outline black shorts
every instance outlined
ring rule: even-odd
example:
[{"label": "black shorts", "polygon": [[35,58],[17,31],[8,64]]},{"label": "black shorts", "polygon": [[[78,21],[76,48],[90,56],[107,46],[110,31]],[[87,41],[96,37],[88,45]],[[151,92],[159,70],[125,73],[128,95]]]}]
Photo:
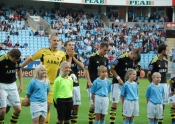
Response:
[{"label": "black shorts", "polygon": [[57,110],[58,120],[70,120],[71,118],[71,117],[73,110],[73,102],[72,98],[58,98],[57,101],[57,105],[55,102],[54,105]]}]

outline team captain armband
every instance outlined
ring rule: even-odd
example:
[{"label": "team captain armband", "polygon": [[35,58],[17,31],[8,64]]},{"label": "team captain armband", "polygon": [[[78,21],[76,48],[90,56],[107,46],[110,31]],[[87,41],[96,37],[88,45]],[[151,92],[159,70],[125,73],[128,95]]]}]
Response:
[{"label": "team captain armband", "polygon": [[153,69],[153,65],[149,65],[148,68],[148,74],[152,74],[151,73]]},{"label": "team captain armband", "polygon": [[85,68],[87,69],[89,65],[90,61],[88,58],[85,62]]},{"label": "team captain armband", "polygon": [[119,62],[119,60],[117,59],[113,62],[111,67],[114,68],[116,67],[114,66],[117,66]]}]

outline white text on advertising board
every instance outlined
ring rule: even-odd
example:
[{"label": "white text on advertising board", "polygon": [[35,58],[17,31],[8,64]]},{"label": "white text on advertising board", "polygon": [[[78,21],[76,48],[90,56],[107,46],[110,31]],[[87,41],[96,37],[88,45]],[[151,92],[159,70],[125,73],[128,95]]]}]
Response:
[{"label": "white text on advertising board", "polygon": [[175,23],[173,22],[170,22],[166,23],[166,28],[175,28]]}]

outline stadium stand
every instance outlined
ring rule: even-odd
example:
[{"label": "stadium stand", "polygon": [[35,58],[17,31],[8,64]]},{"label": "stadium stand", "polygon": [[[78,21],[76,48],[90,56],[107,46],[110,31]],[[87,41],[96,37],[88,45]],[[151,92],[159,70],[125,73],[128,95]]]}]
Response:
[{"label": "stadium stand", "polygon": [[[115,22],[109,27],[105,27],[100,19],[101,15],[97,14],[90,13],[84,14],[83,10],[75,12],[73,11],[71,12],[67,10],[63,11],[53,11],[45,9],[44,6],[41,10],[36,10],[32,7],[26,10],[21,6],[19,6],[18,9],[12,8],[1,9],[0,18],[0,55],[8,51],[13,48],[17,48],[21,50],[22,54],[22,58],[26,58],[26,56],[31,55],[41,48],[50,46],[48,43],[49,35],[47,31],[40,31],[38,30],[34,31],[29,25],[24,15],[28,13],[31,15],[38,15],[44,18],[47,22],[51,24],[53,29],[55,30],[59,37],[62,42],[59,47],[61,50],[64,42],[68,40],[73,40],[75,43],[75,49],[83,58],[87,58],[90,54],[98,50],[101,41],[108,42],[110,43],[110,49],[108,54],[109,62],[113,62],[118,55],[124,52],[129,51],[134,47],[138,47],[142,53],[141,56],[141,63],[142,69],[146,69],[151,59],[155,56],[158,45],[166,41],[163,22],[157,21],[161,19],[159,15],[154,15],[154,19],[152,18],[153,14],[149,17],[136,17],[136,20],[141,21],[145,20],[145,24],[141,24],[137,22],[133,26],[129,26],[123,19],[119,18],[118,13],[111,14],[107,17],[110,19],[113,18]],[[122,24],[118,24],[117,22],[122,22]],[[147,23],[148,22],[155,22],[157,23]]]}]

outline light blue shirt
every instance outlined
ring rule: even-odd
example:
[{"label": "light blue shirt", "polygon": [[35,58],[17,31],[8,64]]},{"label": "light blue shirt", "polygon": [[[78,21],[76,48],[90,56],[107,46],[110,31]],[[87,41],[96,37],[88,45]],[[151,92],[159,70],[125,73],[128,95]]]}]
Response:
[{"label": "light blue shirt", "polygon": [[39,82],[38,80],[34,79],[32,79],[29,84],[28,87],[26,94],[30,95],[30,102],[46,102],[47,100],[47,94],[50,90],[51,89],[47,86],[46,82],[42,81],[44,82]]},{"label": "light blue shirt", "polygon": [[149,100],[151,102],[155,104],[162,104],[163,102],[164,90],[163,86],[159,84],[160,85],[154,85],[152,82],[148,87],[146,92],[146,96]]},{"label": "light blue shirt", "polygon": [[126,81],[122,87],[121,94],[121,96],[125,97],[125,99],[133,101],[131,100],[138,100],[138,84],[136,82],[132,83],[131,83],[127,81],[127,83]]},{"label": "light blue shirt", "polygon": [[96,80],[95,79],[91,88],[91,93],[97,95],[106,97],[109,95],[107,94],[111,92],[111,85],[110,81],[106,78],[107,79],[102,80],[98,78]]}]

